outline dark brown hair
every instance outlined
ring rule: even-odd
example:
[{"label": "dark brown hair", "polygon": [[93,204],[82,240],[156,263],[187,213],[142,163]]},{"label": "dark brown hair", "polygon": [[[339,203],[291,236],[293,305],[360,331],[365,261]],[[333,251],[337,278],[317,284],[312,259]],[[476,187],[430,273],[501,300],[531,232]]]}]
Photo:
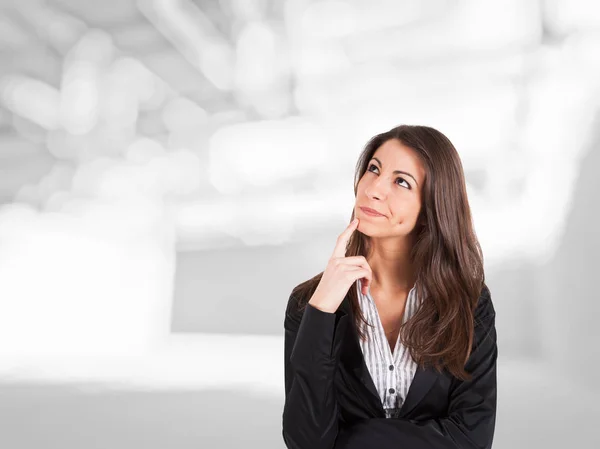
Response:
[{"label": "dark brown hair", "polygon": [[[446,135],[429,126],[401,125],[371,138],[360,155],[356,167],[354,183],[354,193],[356,198],[358,184],[375,152],[383,143],[391,139],[396,139],[409,148],[413,149],[423,163],[426,175],[422,190],[422,207],[413,232],[415,240],[410,255],[416,274],[415,294],[422,300],[415,314],[400,327],[401,342],[408,348],[414,361],[422,367],[429,365],[440,371],[445,369],[461,380],[472,378],[464,367],[472,349],[474,333],[474,311],[479,297],[485,286],[482,251],[475,233],[467,195],[463,167],[457,151]],[[346,249],[346,257],[361,255],[365,257],[369,254],[370,238],[357,230],[352,234]],[[298,299],[299,308],[304,308],[320,282],[323,272],[298,285],[291,294]],[[367,337],[360,324],[369,325],[360,310],[356,281],[348,292],[349,303],[355,318],[355,324],[359,337],[363,340]],[[355,219],[353,210],[351,220]]]}]

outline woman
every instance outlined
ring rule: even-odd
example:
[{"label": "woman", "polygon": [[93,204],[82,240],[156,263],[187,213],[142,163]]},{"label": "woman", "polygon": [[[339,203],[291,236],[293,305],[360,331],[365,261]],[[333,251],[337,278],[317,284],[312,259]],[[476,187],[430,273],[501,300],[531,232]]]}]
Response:
[{"label": "woman", "polygon": [[496,412],[496,369],[497,351],[494,308],[484,274],[482,253],[473,228],[462,167],[458,153],[446,136],[431,127],[402,125],[373,137],[360,155],[355,176],[353,221],[340,236],[325,271],[294,288],[288,300],[285,317],[285,399],[282,436],[289,449],[360,449],[373,447],[380,449],[488,449],[492,446]]}]

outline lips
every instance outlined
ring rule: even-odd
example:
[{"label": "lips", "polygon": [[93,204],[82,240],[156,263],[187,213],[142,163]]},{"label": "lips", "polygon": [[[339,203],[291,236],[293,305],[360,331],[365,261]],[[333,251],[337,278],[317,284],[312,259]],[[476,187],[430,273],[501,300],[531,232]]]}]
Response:
[{"label": "lips", "polygon": [[360,207],[360,209],[366,212],[371,212],[369,213],[376,214],[382,216],[384,216],[384,214],[382,214],[379,212],[373,209],[366,207]]}]

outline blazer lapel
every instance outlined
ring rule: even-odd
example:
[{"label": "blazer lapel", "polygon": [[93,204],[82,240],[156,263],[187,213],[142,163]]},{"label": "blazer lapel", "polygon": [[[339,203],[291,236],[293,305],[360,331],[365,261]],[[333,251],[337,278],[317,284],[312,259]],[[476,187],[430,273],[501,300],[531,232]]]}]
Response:
[{"label": "blazer lapel", "polygon": [[[354,317],[350,309],[349,304],[346,304],[345,310],[350,321],[348,328],[348,332],[343,343],[343,348],[345,363],[356,376],[366,389],[366,395],[359,393],[359,396],[363,403],[374,417],[385,417],[385,413],[380,400],[379,394],[368,369],[360,345],[356,328],[353,322]],[[345,299],[343,305],[347,301]]]},{"label": "blazer lapel", "polygon": [[[385,413],[378,392],[366,363],[360,346],[359,339],[348,297],[347,295],[342,303],[341,307],[348,315],[350,321],[348,338],[344,340],[344,350],[346,353],[346,359],[349,361],[351,369],[366,388],[368,392],[368,396],[363,398],[366,406],[377,416],[385,417]],[[407,395],[399,413],[400,418],[406,417],[419,403],[429,391],[437,379],[439,375],[433,368],[424,368],[418,365]]]},{"label": "blazer lapel", "polygon": [[400,419],[405,417],[416,407],[429,391],[437,379],[439,375],[434,369],[417,366],[417,368],[407,395],[403,404],[400,409],[399,415]]}]

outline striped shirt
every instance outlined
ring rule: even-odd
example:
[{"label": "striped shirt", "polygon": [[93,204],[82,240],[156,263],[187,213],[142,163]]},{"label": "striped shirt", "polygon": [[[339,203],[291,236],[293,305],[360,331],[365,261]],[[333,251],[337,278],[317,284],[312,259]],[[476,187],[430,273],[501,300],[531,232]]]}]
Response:
[{"label": "striped shirt", "polygon": [[[367,336],[366,342],[359,339],[365,361],[378,392],[387,418],[397,417],[397,413],[404,402],[417,367],[409,352],[401,342],[399,335],[392,353],[387,339],[374,301],[369,288],[367,294],[363,295],[361,291],[362,287],[360,279],[358,280],[357,287],[360,307],[365,318],[374,327],[364,326]],[[403,319],[405,323],[415,312],[418,304],[415,286],[408,293]]]}]

